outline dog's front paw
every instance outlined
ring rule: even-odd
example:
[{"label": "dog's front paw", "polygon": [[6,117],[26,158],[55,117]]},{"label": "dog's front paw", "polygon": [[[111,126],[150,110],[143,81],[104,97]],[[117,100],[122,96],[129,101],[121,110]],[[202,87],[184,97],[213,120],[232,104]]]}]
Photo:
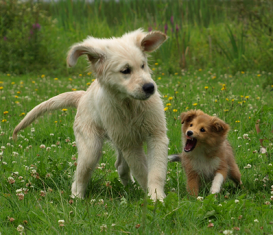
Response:
[{"label": "dog's front paw", "polygon": [[220,192],[220,187],[214,186],[212,186],[210,190],[211,194],[216,194]]},{"label": "dog's front paw", "polygon": [[148,195],[151,199],[155,202],[158,200],[162,202],[163,202],[163,201],[166,196],[164,192],[158,193],[156,189],[154,191],[150,191]]}]

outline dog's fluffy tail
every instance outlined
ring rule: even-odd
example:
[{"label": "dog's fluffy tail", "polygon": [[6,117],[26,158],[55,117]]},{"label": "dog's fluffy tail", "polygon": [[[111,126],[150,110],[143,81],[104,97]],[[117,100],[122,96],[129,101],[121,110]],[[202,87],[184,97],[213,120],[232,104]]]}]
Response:
[{"label": "dog's fluffy tail", "polygon": [[38,105],[29,112],[24,118],[16,127],[14,130],[13,135],[13,139],[16,140],[17,138],[17,133],[21,130],[25,128],[29,125],[36,119],[40,116],[44,114],[45,112],[50,111],[56,110],[58,109],[72,107],[77,108],[81,97],[85,94],[85,91],[72,91],[74,92],[69,92],[63,93],[52,98]]},{"label": "dog's fluffy tail", "polygon": [[181,162],[181,156],[178,154],[174,154],[176,155],[170,155],[168,156],[168,160],[171,162]]}]

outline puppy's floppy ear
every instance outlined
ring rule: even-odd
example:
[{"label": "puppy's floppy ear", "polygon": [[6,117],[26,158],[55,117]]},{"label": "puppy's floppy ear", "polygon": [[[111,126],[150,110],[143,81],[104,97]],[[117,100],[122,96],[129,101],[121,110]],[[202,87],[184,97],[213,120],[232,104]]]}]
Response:
[{"label": "puppy's floppy ear", "polygon": [[140,45],[144,52],[150,52],[154,51],[160,47],[167,39],[167,35],[159,31],[153,31],[145,35],[142,39],[140,43]]},{"label": "puppy's floppy ear", "polygon": [[102,61],[104,57],[103,53],[98,49],[96,49],[88,45],[88,46],[83,43],[79,43],[72,46],[68,53],[67,60],[67,65],[70,67],[74,67],[72,66],[76,65],[78,58],[82,55],[87,55],[90,62],[94,65],[98,62],[102,62]]},{"label": "puppy's floppy ear", "polygon": [[190,111],[182,113],[181,112],[180,118],[181,116],[181,124],[184,124],[184,122],[188,122],[194,119],[197,115],[197,111],[195,110],[190,110]]},{"label": "puppy's floppy ear", "polygon": [[216,132],[226,134],[229,130],[230,129],[228,124],[227,124],[222,120],[216,117],[212,119],[212,130]]}]

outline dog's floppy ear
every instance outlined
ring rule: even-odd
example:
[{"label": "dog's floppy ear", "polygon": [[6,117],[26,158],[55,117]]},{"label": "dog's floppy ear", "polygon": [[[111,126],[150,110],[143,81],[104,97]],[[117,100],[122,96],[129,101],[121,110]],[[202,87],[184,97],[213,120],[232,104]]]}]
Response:
[{"label": "dog's floppy ear", "polygon": [[160,47],[167,39],[167,35],[159,31],[152,31],[144,36],[144,38],[142,38],[140,45],[142,46],[140,47],[144,49],[142,50],[146,52],[150,52],[154,51]]},{"label": "dog's floppy ear", "polygon": [[190,110],[190,111],[182,113],[181,112],[180,118],[181,116],[181,124],[184,124],[184,122],[188,122],[194,119],[195,116],[196,118],[197,113],[196,115],[196,110]]},{"label": "dog's floppy ear", "polygon": [[219,133],[222,132],[224,134],[226,134],[229,130],[230,129],[228,124],[227,124],[222,120],[216,117],[212,119],[212,130]]},{"label": "dog's floppy ear", "polygon": [[72,66],[76,65],[78,58],[82,55],[87,55],[90,62],[94,65],[98,62],[100,62],[103,60],[104,56],[102,52],[98,49],[96,49],[90,46],[87,46],[82,43],[79,43],[72,46],[68,53],[67,60],[67,65],[70,67],[74,67]]}]

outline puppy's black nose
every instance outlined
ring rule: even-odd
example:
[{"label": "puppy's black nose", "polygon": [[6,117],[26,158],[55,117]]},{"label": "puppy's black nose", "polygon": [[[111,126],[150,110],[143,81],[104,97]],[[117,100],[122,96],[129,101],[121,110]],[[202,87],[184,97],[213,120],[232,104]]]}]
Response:
[{"label": "puppy's black nose", "polygon": [[191,131],[187,131],[187,136],[192,136],[193,134],[193,132]]},{"label": "puppy's black nose", "polygon": [[142,88],[145,93],[149,94],[153,94],[155,89],[155,88],[153,83],[147,83],[145,84],[144,84]]}]

